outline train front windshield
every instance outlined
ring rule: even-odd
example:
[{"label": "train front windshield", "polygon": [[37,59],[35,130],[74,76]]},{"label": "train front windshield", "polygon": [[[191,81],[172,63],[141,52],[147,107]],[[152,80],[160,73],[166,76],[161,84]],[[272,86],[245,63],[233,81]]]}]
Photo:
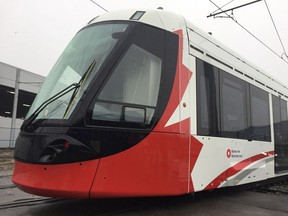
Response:
[{"label": "train front windshield", "polygon": [[[35,120],[49,120],[44,123],[54,123],[66,124],[64,120],[78,121],[71,114],[77,112],[77,118],[89,125],[132,127],[149,128],[160,116],[165,107],[172,85],[167,83],[173,81],[167,73],[175,73],[175,64],[177,53],[177,35],[160,29],[140,23],[130,22],[109,21],[89,25],[77,33],[62,54],[49,74],[28,113],[22,128],[23,130]],[[165,52],[169,57],[169,61],[165,61]],[[60,91],[69,88],[64,93]],[[158,96],[162,95],[160,102]],[[166,83],[162,87],[160,83]]]},{"label": "train front windshield", "polygon": [[[16,144],[15,158],[24,161],[35,163],[62,163],[89,160],[93,158],[99,158],[114,154],[129,148],[138,143],[148,135],[158,123],[167,105],[172,89],[176,70],[178,49],[178,35],[158,28],[141,23],[129,21],[108,21],[92,24],[80,30],[68,45],[48,76],[33,103],[22,126],[22,130],[18,137]],[[70,144],[69,151],[62,152],[65,142]],[[129,128],[140,130],[135,134]],[[59,94],[64,89],[68,90]],[[55,154],[54,149],[58,149]]]},{"label": "train front windshield", "polygon": [[81,85],[63,95],[47,105],[37,116],[38,119],[67,119],[70,115],[93,78],[97,75],[100,68],[116,45],[119,40],[118,34],[125,32],[129,24],[117,23],[104,23],[102,24],[94,25],[83,29],[74,37],[55,64],[32,105],[26,117],[28,117],[45,101],[69,86],[74,83]]}]

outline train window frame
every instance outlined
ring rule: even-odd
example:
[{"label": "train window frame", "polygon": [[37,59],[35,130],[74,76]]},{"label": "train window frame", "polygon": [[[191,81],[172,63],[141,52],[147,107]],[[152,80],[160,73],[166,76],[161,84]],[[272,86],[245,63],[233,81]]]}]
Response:
[{"label": "train window frame", "polygon": [[[221,128],[220,127],[221,132],[220,133],[221,137],[233,138],[242,139],[249,139],[249,134],[248,129],[249,125],[248,116],[248,112],[247,106],[248,108],[247,97],[247,86],[245,81],[237,77],[222,70],[220,70],[220,108],[221,112],[220,116]],[[242,96],[242,101],[239,100],[239,96]],[[238,113],[234,112],[237,106]],[[234,92],[234,95],[230,94]],[[243,107],[240,110],[239,107]],[[230,93],[227,95],[228,91]]]},{"label": "train window frame", "polygon": [[287,101],[284,100],[279,97],[272,95],[272,100],[273,118],[274,138],[275,160],[274,167],[275,173],[280,173],[287,172],[288,168],[288,166],[285,161],[286,161],[288,156],[288,152],[284,150],[288,144],[288,138],[285,132],[285,128],[287,128],[288,126],[288,113]]},{"label": "train window frame", "polygon": [[[110,58],[111,65],[108,71],[106,68],[105,74],[101,72],[101,80],[96,80],[99,87],[95,92],[93,96],[87,105],[85,117],[85,125],[89,127],[96,127],[101,126],[122,129],[129,128],[137,130],[150,130],[155,127],[163,113],[170,97],[176,73],[177,60],[178,58],[179,36],[176,34],[168,32],[162,29],[156,28],[145,24],[137,23],[135,30],[128,41],[126,39],[125,47],[123,46],[122,50],[117,52],[114,57],[116,59],[112,62]],[[156,104],[152,106],[140,104],[121,103],[121,106],[133,107],[136,109],[145,109],[146,115],[148,119],[146,123],[134,122],[129,122],[125,121],[122,114],[120,121],[114,121],[96,120],[92,118],[94,105],[98,102],[111,102],[104,99],[100,99],[99,96],[101,92],[109,80],[118,64],[120,63],[129,48],[133,44],[158,57],[161,59],[161,69],[159,90],[157,97]],[[111,101],[113,103],[120,103]]]},{"label": "train window frame", "polygon": [[[197,96],[196,101],[197,99],[197,131],[198,135],[211,136],[218,136],[219,132],[219,112],[220,114],[219,107],[219,69],[216,67],[202,60],[197,58],[196,63],[196,72],[197,70],[196,77],[197,81],[196,82]],[[209,101],[212,105],[209,109]],[[205,67],[209,69],[205,71]],[[214,88],[210,87],[214,84]],[[202,84],[205,83],[205,86]]]},{"label": "train window frame", "polygon": [[286,101],[282,99],[280,100],[281,114],[281,119],[282,129],[282,133],[284,138],[284,142],[288,144],[288,137],[287,133],[284,132],[288,131],[288,114],[287,101]]},{"label": "train window frame", "polygon": [[[270,114],[270,108],[269,97],[269,93],[255,86],[250,84],[249,92],[250,106],[250,114],[251,122],[250,126],[251,132],[250,130],[251,138],[252,140],[263,141],[271,142],[271,135]],[[262,125],[263,123],[267,125]],[[263,102],[265,103],[267,104],[263,104]],[[258,103],[262,103],[261,105]],[[266,110],[263,109],[266,108]],[[262,116],[257,116],[260,115]]]},{"label": "train window frame", "polygon": [[278,143],[280,141],[281,131],[281,125],[280,127],[281,121],[281,108],[280,99],[274,95],[272,95],[272,104],[273,114],[274,136],[274,143]]},{"label": "train window frame", "polygon": [[[224,138],[243,139],[241,140],[271,142],[271,121],[269,92],[266,91],[246,81],[211,64],[206,62],[200,58],[196,58],[196,97],[197,106],[196,104],[197,124],[197,135],[206,136],[211,136]],[[223,93],[224,79],[229,79],[233,82],[238,83],[241,87],[242,101],[241,103],[243,116],[241,117],[242,123],[242,130],[234,131],[225,131],[224,113],[226,108],[224,104],[227,99]],[[253,126],[255,123],[255,116],[252,116],[254,103],[253,98],[255,91],[260,92],[260,95],[264,95],[268,111],[265,120],[268,124],[265,134],[264,132],[257,135]],[[203,83],[208,82],[202,80],[205,72],[204,65],[208,68],[212,68],[218,76],[214,84],[212,85],[217,86],[214,90],[212,95],[211,90],[209,96],[204,90]],[[208,106],[207,103],[203,103],[203,97],[208,101],[212,101],[214,108],[205,107],[203,106]],[[206,114],[206,124],[203,118],[203,112],[205,112],[214,117],[209,120],[208,114]]]},{"label": "train window frame", "polygon": [[[152,53],[142,48],[133,42],[112,71],[111,75],[103,86],[98,96],[98,100],[95,102],[92,114],[92,120],[95,121],[112,121],[114,125],[118,123],[125,126],[145,128],[149,126],[151,122],[155,112],[159,95],[163,66],[163,56],[160,58]],[[145,122],[138,122],[130,119],[134,117],[125,115],[123,111],[123,107],[132,107],[145,110]],[[104,115],[100,116],[101,113],[97,114],[97,109],[94,108],[103,103],[118,108],[114,113],[111,112],[111,108],[105,109],[104,107],[102,114],[107,110],[106,114],[114,116],[114,117],[103,118]],[[146,59],[141,65],[134,61],[127,62],[131,60],[131,56],[138,55],[142,55]],[[134,67],[127,69],[120,69],[124,65],[128,66],[133,63]],[[119,95],[111,94],[111,89],[113,89],[121,95],[119,100]],[[143,87],[147,86],[148,82],[150,87],[148,91],[143,91]],[[131,96],[132,85],[135,84],[135,86]],[[154,64],[154,70],[151,70],[152,64]],[[133,76],[137,76],[133,81]],[[118,82],[123,79],[123,82]],[[151,68],[149,70],[145,67]],[[137,70],[134,68],[139,67]],[[150,82],[147,81],[148,78]],[[145,92],[148,94],[143,94]],[[134,101],[136,97],[136,101]]]}]

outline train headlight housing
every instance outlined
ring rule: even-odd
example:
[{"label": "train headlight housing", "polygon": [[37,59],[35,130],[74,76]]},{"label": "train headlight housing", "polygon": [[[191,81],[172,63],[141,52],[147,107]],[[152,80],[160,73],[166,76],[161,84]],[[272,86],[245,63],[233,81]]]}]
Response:
[{"label": "train headlight housing", "polygon": [[68,140],[62,139],[58,139],[50,143],[44,148],[39,157],[39,162],[41,163],[50,164],[69,163],[82,161],[94,159],[96,154],[92,149],[85,145],[81,143],[77,142],[78,143],[69,142]]}]

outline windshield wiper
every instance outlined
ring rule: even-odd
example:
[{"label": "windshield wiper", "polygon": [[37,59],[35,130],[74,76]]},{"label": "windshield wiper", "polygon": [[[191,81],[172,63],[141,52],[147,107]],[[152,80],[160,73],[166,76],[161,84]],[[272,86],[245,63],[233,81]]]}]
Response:
[{"label": "windshield wiper", "polygon": [[79,87],[74,89],[74,91],[70,99],[64,114],[63,117],[64,118],[65,118],[73,103],[74,99],[75,99],[77,94],[79,91],[79,90],[94,67],[96,63],[96,59],[95,61],[94,59],[87,69],[77,84],[79,85]]},{"label": "windshield wiper", "polygon": [[74,83],[70,85],[45,101],[27,118],[23,123],[20,129],[22,130],[28,127],[36,118],[39,114],[41,112],[45,109],[45,107],[61,97],[65,95],[75,89],[77,89],[80,87],[79,83]]},{"label": "windshield wiper", "polygon": [[64,115],[65,116],[70,108],[71,105],[78,92],[78,90],[82,85],[85,81],[89,74],[92,70],[95,65],[96,61],[97,60],[93,60],[84,74],[78,82],[79,83],[74,83],[70,85],[45,101],[25,120],[20,129],[22,130],[27,128],[37,117],[45,108],[47,106],[58,99],[65,95],[73,90],[75,90],[74,91],[71,97],[65,112]]}]

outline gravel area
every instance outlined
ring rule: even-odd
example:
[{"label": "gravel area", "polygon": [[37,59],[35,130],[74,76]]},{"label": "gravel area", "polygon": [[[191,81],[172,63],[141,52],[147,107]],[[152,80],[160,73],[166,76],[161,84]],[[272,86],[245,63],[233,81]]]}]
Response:
[{"label": "gravel area", "polygon": [[282,181],[272,184],[267,185],[260,187],[257,188],[256,191],[258,190],[260,192],[268,192],[278,194],[288,194],[288,180],[284,181]]},{"label": "gravel area", "polygon": [[14,161],[13,157],[14,153],[14,149],[8,148],[0,148],[0,176],[5,174],[5,173],[9,172],[13,170]]}]

